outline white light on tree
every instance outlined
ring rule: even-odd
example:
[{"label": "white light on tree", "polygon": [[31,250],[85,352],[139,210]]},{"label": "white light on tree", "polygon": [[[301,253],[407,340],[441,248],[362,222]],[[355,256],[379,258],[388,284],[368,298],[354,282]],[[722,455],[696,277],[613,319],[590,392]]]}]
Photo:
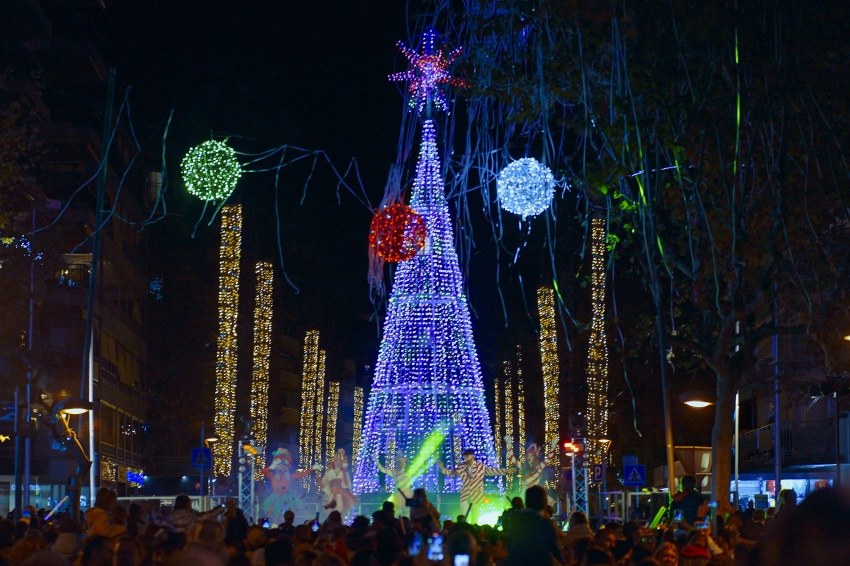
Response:
[{"label": "white light on tree", "polygon": [[522,358],[521,347],[517,344],[517,354],[516,358],[517,370],[517,402],[518,448],[520,462],[524,461],[526,446],[526,432],[525,409],[525,398],[524,385],[522,371]]},{"label": "white light on tree", "polygon": [[501,171],[497,180],[497,194],[502,208],[523,218],[536,216],[544,211],[550,206],[554,193],[555,185],[553,176],[549,168],[540,164],[535,158],[523,158],[511,163]]},{"label": "white light on tree", "polygon": [[[505,362],[504,371],[505,403],[504,409],[505,413],[505,434],[514,440],[514,416],[512,372],[511,367],[511,362]],[[512,491],[513,479],[513,475],[506,476],[506,484],[508,491]],[[511,454],[514,450],[514,444],[505,446],[506,454]]]},{"label": "white light on tree", "polygon": [[499,379],[497,376],[494,380],[494,444],[497,462],[497,466],[502,466],[502,444],[501,421],[501,415],[503,411],[500,392],[502,387]]},{"label": "white light on tree", "polygon": [[538,306],[540,322],[540,347],[544,384],[544,413],[545,443],[547,447],[559,439],[559,369],[557,347],[557,335],[554,302],[554,289],[542,287],[538,289]]},{"label": "white light on tree", "polygon": [[591,278],[592,300],[592,319],[588,358],[588,386],[587,419],[589,442],[588,452],[593,463],[601,463],[602,448],[597,439],[606,438],[608,433],[608,418],[609,414],[607,399],[608,377],[608,359],[606,335],[604,326],[605,308],[605,263],[606,227],[604,218],[596,217],[591,220]]},{"label": "white light on tree", "polygon": [[237,324],[239,289],[242,220],[241,205],[228,205],[221,208],[220,280],[219,285],[219,333],[217,344],[216,364],[215,429],[218,434],[220,441],[213,445],[214,461],[214,475],[219,476],[230,476],[234,446],[234,418],[237,378]]},{"label": "white light on tree", "polygon": [[233,149],[221,141],[208,140],[192,148],[185,156],[181,164],[182,177],[189,193],[207,201],[226,199],[233,191],[242,174],[242,170]]},{"label": "white light on tree", "polygon": [[[271,343],[273,296],[273,268],[271,263],[265,262],[258,262],[255,267],[256,285],[256,296],[254,314],[253,370],[250,405],[250,414],[254,424],[255,439],[259,446],[266,447],[268,424],[268,407],[269,363],[271,347]],[[255,480],[262,480],[262,466],[257,466],[255,470]]]}]

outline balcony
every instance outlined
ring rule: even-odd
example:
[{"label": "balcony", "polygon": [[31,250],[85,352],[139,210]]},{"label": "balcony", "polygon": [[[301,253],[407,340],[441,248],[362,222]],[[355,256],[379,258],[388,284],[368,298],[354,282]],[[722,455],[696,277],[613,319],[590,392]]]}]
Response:
[{"label": "balcony", "polygon": [[[835,423],[831,421],[818,421],[788,422],[780,423],[780,438],[781,460],[783,468],[812,466],[813,465],[834,465],[836,461]],[[740,472],[754,472],[771,469],[774,464],[774,428],[772,424],[740,434]],[[847,463],[847,455],[841,454],[841,463]]]}]

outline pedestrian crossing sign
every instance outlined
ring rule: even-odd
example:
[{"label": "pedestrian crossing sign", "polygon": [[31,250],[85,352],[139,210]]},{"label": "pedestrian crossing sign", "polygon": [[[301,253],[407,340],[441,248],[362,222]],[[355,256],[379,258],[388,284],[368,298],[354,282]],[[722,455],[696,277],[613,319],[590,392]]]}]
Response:
[{"label": "pedestrian crossing sign", "polygon": [[633,465],[631,466],[624,466],[624,479],[623,486],[641,487],[646,484],[646,473],[644,465]]},{"label": "pedestrian crossing sign", "polygon": [[208,469],[212,467],[212,458],[210,449],[206,448],[193,448],[191,452],[191,467],[198,469]]}]

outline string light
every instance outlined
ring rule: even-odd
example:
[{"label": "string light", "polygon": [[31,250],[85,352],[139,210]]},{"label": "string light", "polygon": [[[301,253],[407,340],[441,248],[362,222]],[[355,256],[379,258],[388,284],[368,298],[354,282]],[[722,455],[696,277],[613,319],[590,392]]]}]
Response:
[{"label": "string light", "polygon": [[607,343],[604,325],[605,309],[605,261],[606,227],[604,218],[596,217],[591,220],[591,265],[592,319],[590,340],[588,354],[588,393],[587,412],[588,434],[590,438],[588,451],[593,463],[602,463],[602,446],[597,440],[608,436],[608,405],[607,400],[608,378],[608,362]]},{"label": "string light", "polygon": [[220,440],[213,445],[214,461],[214,475],[219,476],[230,476],[234,447],[234,418],[237,378],[237,325],[239,290],[242,218],[241,205],[228,205],[221,208],[220,276],[219,280],[219,334],[217,343],[215,408],[215,428]]},{"label": "string light", "polygon": [[[253,369],[250,404],[250,415],[254,423],[254,433],[257,444],[262,447],[266,447],[268,424],[269,361],[271,350],[272,315],[273,307],[273,268],[271,263],[265,262],[258,262],[255,267],[256,295],[254,313]],[[256,466],[255,471],[255,480],[262,481],[262,466]]]},{"label": "string light", "polygon": [[402,203],[397,203],[390,206],[382,208],[374,216],[370,226],[369,241],[376,254],[386,261],[393,262],[404,261],[410,259],[425,246],[427,231],[424,221],[418,213]]},{"label": "string light", "polygon": [[329,463],[333,458],[335,453],[336,439],[336,431],[340,390],[340,384],[338,381],[328,382],[327,424],[326,427],[326,462]]},{"label": "string light", "polygon": [[353,428],[352,451],[352,466],[355,470],[358,459],[361,445],[362,437],[364,394],[362,387],[354,387],[354,417]]},{"label": "string light", "polygon": [[[354,478],[354,490],[358,493],[378,492],[378,470],[371,457],[388,453],[390,438],[394,438],[395,448],[407,455],[418,454],[431,433],[441,432],[446,437],[433,444],[436,452],[423,456],[422,474],[413,480],[413,486],[436,492],[438,485],[437,459],[453,462],[454,441],[449,438],[457,429],[463,449],[472,449],[477,459],[492,467],[497,463],[476,348],[474,344],[468,306],[463,287],[437,151],[435,126],[431,119],[423,122],[423,137],[410,206],[424,217],[428,232],[428,245],[413,258],[398,265],[388,305],[382,340],[367,408],[360,456]],[[454,484],[446,486],[449,490],[458,489]]]},{"label": "string light", "polygon": [[[513,384],[512,366],[510,361],[505,363],[504,374],[505,398],[505,435],[511,438],[512,442],[511,446],[505,446],[508,453],[513,452],[515,444],[514,441],[514,423]],[[506,476],[506,484],[508,491],[512,491],[513,487],[513,475]]]},{"label": "string light", "polygon": [[196,196],[205,201],[224,200],[232,193],[242,173],[241,167],[236,157],[235,151],[222,141],[208,140],[192,148],[185,156],[181,164],[181,169],[184,182],[189,193]]},{"label": "string light", "polygon": [[518,447],[519,461],[523,462],[526,448],[526,432],[525,409],[525,401],[524,382],[522,372],[522,355],[520,346],[517,344],[517,413],[518,435]]},{"label": "string light", "polygon": [[553,441],[557,441],[559,437],[559,367],[557,347],[557,334],[555,316],[554,289],[542,287],[538,289],[538,307],[540,322],[540,349],[544,382],[544,422],[546,447],[550,446]]},{"label": "string light", "polygon": [[546,210],[551,204],[555,189],[554,178],[548,167],[542,165],[535,158],[522,158],[511,163],[501,171],[497,180],[497,192],[500,203],[503,209],[524,218],[536,216]]},{"label": "string light", "polygon": [[494,446],[497,462],[497,466],[501,466],[503,461],[502,458],[502,449],[501,416],[503,409],[501,405],[501,396],[500,391],[501,389],[499,377],[494,378]]},{"label": "string light", "polygon": [[389,75],[389,79],[393,81],[409,81],[408,89],[411,96],[409,102],[411,108],[416,108],[421,113],[431,101],[438,110],[447,110],[446,95],[442,88],[446,84],[466,89],[467,85],[462,79],[451,77],[448,68],[463,51],[462,47],[458,47],[445,56],[440,48],[436,44],[438,37],[436,30],[430,29],[424,32],[419,54],[407,47],[403,42],[399,41],[397,46],[409,61],[411,69],[407,71]]},{"label": "string light", "polygon": [[[315,330],[306,331],[304,342],[302,385],[302,403],[299,445],[299,469],[304,470],[308,469],[313,462],[313,437],[315,414],[317,368],[319,352],[319,332]],[[301,479],[303,487],[308,488],[310,484],[309,475]]]},{"label": "string light", "polygon": [[324,438],[323,435],[323,425],[325,410],[325,366],[326,354],[325,350],[319,350],[316,374],[315,417],[315,423],[314,446],[312,452],[313,457],[311,464],[321,463],[322,456],[323,452],[322,447]]}]

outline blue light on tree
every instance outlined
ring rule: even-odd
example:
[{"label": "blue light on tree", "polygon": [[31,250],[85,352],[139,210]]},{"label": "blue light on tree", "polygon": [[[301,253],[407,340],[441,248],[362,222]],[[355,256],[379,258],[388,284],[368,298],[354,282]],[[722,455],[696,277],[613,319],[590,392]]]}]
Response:
[{"label": "blue light on tree", "polygon": [[497,192],[502,208],[523,218],[536,216],[544,211],[550,206],[553,196],[555,187],[554,178],[549,168],[541,164],[535,158],[523,158],[511,163],[501,171],[497,180]]},{"label": "blue light on tree", "polygon": [[[454,464],[460,460],[459,449],[472,449],[479,461],[491,466],[497,465],[477,353],[473,338],[468,307],[454,243],[453,231],[440,170],[434,122],[429,119],[423,123],[423,137],[410,205],[422,216],[427,227],[428,241],[423,249],[411,259],[399,263],[389,300],[381,345],[368,404],[354,480],[355,491],[359,493],[377,492],[379,488],[378,469],[372,457],[381,455],[391,462],[398,451],[410,460],[421,462],[421,470],[412,481],[413,487],[424,487],[430,491],[438,489],[437,459]],[[445,490],[457,490],[456,479],[446,478]]]}]

